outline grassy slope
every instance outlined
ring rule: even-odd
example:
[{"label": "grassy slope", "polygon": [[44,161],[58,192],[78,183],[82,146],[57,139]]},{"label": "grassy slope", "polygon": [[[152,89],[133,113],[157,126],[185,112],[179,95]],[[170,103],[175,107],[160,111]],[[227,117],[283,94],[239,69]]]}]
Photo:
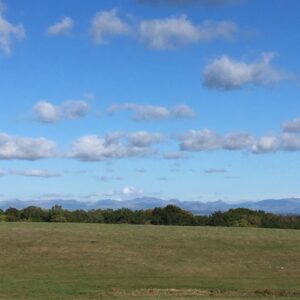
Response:
[{"label": "grassy slope", "polygon": [[219,297],[239,297],[244,300],[246,295],[256,297],[265,295],[259,292],[268,288],[270,293],[277,296],[281,295],[300,299],[300,231],[241,228],[170,227],[156,226],[105,225],[91,224],[5,223],[0,223],[0,299],[109,299],[114,297],[124,299],[148,299],[152,297],[156,299],[187,299],[197,299],[201,296],[205,298],[213,294]]}]

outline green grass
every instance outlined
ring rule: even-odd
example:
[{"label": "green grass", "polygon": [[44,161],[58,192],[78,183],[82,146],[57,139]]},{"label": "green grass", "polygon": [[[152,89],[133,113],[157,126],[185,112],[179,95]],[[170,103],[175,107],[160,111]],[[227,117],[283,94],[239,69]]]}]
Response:
[{"label": "green grass", "polygon": [[200,299],[245,299],[249,300],[278,297],[283,300],[300,299],[300,231],[267,229],[195,227],[114,225],[82,224],[24,223],[0,223],[0,299]]}]

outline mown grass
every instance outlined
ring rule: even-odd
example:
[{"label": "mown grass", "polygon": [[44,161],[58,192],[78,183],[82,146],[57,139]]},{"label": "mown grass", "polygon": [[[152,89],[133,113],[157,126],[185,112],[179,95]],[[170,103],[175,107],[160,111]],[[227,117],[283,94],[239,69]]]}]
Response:
[{"label": "mown grass", "polygon": [[84,224],[21,223],[0,223],[0,299],[200,299],[246,299],[251,300],[265,298],[300,299],[300,231],[289,230],[242,228],[184,227]]}]

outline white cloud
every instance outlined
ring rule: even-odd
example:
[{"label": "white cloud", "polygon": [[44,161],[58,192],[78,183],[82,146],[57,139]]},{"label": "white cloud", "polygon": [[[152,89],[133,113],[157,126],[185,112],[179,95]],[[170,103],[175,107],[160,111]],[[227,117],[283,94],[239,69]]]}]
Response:
[{"label": "white cloud", "polygon": [[250,63],[243,61],[235,60],[227,56],[223,56],[212,61],[205,68],[203,74],[203,84],[207,87],[213,89],[226,90],[230,90],[239,88],[246,84],[259,85],[265,85],[275,83],[285,79],[289,79],[291,77],[274,68],[271,64],[271,62],[274,57],[274,53],[264,53],[259,61]]},{"label": "white cloud", "polygon": [[124,187],[121,191],[121,194],[125,196],[130,196],[130,197],[134,196],[138,196],[142,194],[143,194],[143,190],[133,187],[127,186],[128,187]]},{"label": "white cloud", "polygon": [[234,33],[237,31],[237,27],[233,22],[227,21],[216,22],[210,21],[206,21],[199,26],[195,25],[184,15],[177,17],[171,17],[164,19],[158,19],[144,20],[140,22],[138,33],[141,41],[151,48],[161,50],[173,49],[184,45],[207,41],[218,38],[228,39],[233,37]]},{"label": "white cloud", "polygon": [[223,136],[215,133],[207,129],[203,130],[191,130],[178,138],[180,142],[180,149],[183,151],[194,151],[196,152],[218,150],[228,150],[232,151],[245,150],[257,154],[270,153],[280,151],[300,151],[300,135],[288,133],[284,133],[275,135],[266,135],[256,138],[252,135],[245,133],[231,133]]},{"label": "white cloud", "polygon": [[52,157],[56,156],[56,146],[55,142],[48,140],[44,138],[35,138],[12,136],[4,133],[0,133],[0,160],[9,160],[13,159],[24,160],[35,160]]},{"label": "white cloud", "polygon": [[144,195],[144,191],[141,189],[131,186],[126,186],[122,188],[117,190],[107,192],[103,194],[98,195],[100,196],[110,197],[112,198],[120,200],[129,200]]},{"label": "white cloud", "polygon": [[[262,143],[256,141],[255,137],[247,133],[230,133],[223,136],[216,133],[208,129],[201,130],[191,130],[179,137],[180,142],[180,149],[184,151],[201,151],[222,150],[220,149],[229,150],[248,150],[253,149],[254,152],[263,152],[258,150],[264,148],[265,141],[262,141]],[[257,151],[255,149],[257,148]]]},{"label": "white cloud", "polygon": [[117,132],[108,134],[104,137],[99,137],[95,135],[88,135],[79,138],[73,142],[71,150],[67,157],[75,158],[84,161],[99,161],[107,159],[120,158],[124,158],[140,156],[146,156],[154,153],[156,151],[151,146],[153,144],[161,142],[162,136],[155,133],[139,132],[128,134]]},{"label": "white cloud", "polygon": [[273,152],[279,149],[279,141],[277,137],[275,136],[269,135],[271,136],[264,136],[260,138],[257,142],[253,144],[252,149],[253,152],[256,153],[264,153]]},{"label": "white cloud", "polygon": [[144,131],[139,131],[129,134],[128,135],[128,139],[129,145],[136,147],[148,147],[152,145],[153,144],[162,142],[164,140],[164,136],[162,134],[158,133],[152,133]]},{"label": "white cloud", "polygon": [[84,101],[78,100],[70,100],[64,102],[60,105],[55,105],[49,102],[45,101],[40,101],[35,104],[33,111],[35,117],[37,121],[45,123],[55,123],[62,120],[67,119],[76,119],[85,117],[88,111],[89,107],[88,103]]},{"label": "white cloud", "polygon": [[236,150],[245,149],[251,147],[255,141],[255,138],[251,135],[247,133],[231,133],[227,135],[223,138],[222,148],[229,150]]},{"label": "white cloud", "polygon": [[5,10],[5,6],[1,1],[0,3],[0,48],[4,54],[9,55],[11,52],[11,44],[14,39],[18,40],[22,40],[25,36],[25,32],[24,28],[22,24],[14,25],[8,21],[3,17],[3,14]]},{"label": "white cloud", "polygon": [[210,130],[206,129],[200,131],[194,130],[190,130],[185,134],[178,138],[181,142],[180,145],[180,149],[184,151],[186,150],[189,151],[206,151],[220,149],[222,146],[222,137],[218,135]]},{"label": "white cloud", "polygon": [[58,107],[46,101],[40,101],[36,103],[33,109],[33,111],[37,120],[41,122],[48,123],[56,123],[60,118],[60,111]]},{"label": "white cloud", "polygon": [[113,113],[119,110],[123,110],[132,111],[133,113],[132,119],[136,121],[149,121],[166,119],[171,118],[179,119],[182,118],[192,118],[196,115],[190,107],[185,104],[178,105],[173,107],[169,109],[163,106],[153,105],[144,105],[132,103],[126,103],[121,105],[117,104],[112,105],[106,110],[110,113]]},{"label": "white cloud", "polygon": [[57,177],[61,176],[61,174],[47,171],[48,170],[32,169],[29,169],[25,170],[14,170],[10,172],[10,174],[15,175],[29,177],[35,177],[48,178]]},{"label": "white cloud", "polygon": [[285,132],[289,132],[300,133],[300,117],[294,119],[289,121],[282,124],[282,127]]},{"label": "white cloud", "polygon": [[90,34],[91,32],[92,40],[97,44],[103,44],[107,43],[107,38],[111,36],[125,35],[129,34],[130,30],[129,26],[118,17],[116,9],[113,9],[109,11],[101,11],[96,14],[91,23]]},{"label": "white cloud", "polygon": [[58,22],[53,25],[49,26],[47,29],[47,34],[52,36],[56,36],[67,35],[69,34],[73,27],[73,20],[69,17],[64,17]]}]

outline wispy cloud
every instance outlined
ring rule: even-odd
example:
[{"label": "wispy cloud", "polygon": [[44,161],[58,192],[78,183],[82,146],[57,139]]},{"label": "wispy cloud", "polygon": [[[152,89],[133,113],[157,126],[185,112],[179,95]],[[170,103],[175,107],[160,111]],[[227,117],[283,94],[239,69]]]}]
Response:
[{"label": "wispy cloud", "polygon": [[161,120],[171,118],[177,119],[192,118],[196,116],[196,114],[187,104],[182,104],[175,106],[171,108],[167,108],[163,106],[155,105],[145,105],[133,103],[126,103],[124,104],[115,104],[110,106],[107,110],[110,114],[112,114],[120,110],[131,111],[133,114],[132,119],[136,121],[148,121]]},{"label": "wispy cloud", "polygon": [[48,35],[53,36],[62,36],[70,34],[74,24],[73,20],[69,17],[63,17],[60,21],[48,27],[46,32],[47,32]]},{"label": "wispy cloud", "polygon": [[107,182],[116,181],[120,181],[124,180],[124,178],[120,176],[99,176],[101,177],[96,177],[96,180],[100,180],[99,181],[107,183]]},{"label": "wispy cloud", "polygon": [[171,17],[164,19],[153,19],[140,21],[139,30],[139,39],[150,48],[161,50],[168,50],[177,48],[181,46],[191,44],[208,41],[219,38],[224,39],[231,39],[237,31],[237,25],[230,21],[222,21],[218,22],[212,21],[206,21],[200,25],[195,25],[188,19],[186,15],[184,15],[177,17]]},{"label": "wispy cloud", "polygon": [[25,38],[25,30],[22,24],[14,25],[8,21],[4,18],[5,6],[3,2],[0,2],[0,48],[5,55],[9,55],[11,52],[11,45],[14,40],[21,40]]},{"label": "wispy cloud", "polygon": [[27,169],[25,170],[13,170],[9,172],[9,174],[14,175],[28,177],[32,177],[49,178],[58,177],[62,175],[60,173],[52,172],[46,170],[36,169]]}]

